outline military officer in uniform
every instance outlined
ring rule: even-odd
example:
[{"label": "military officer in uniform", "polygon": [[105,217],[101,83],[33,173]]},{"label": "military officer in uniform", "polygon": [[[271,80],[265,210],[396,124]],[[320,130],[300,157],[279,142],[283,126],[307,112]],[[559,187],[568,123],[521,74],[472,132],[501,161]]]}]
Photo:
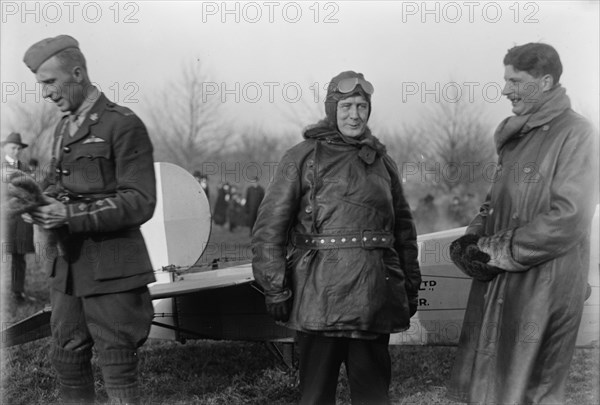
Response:
[{"label": "military officer in uniform", "polygon": [[95,345],[107,393],[112,403],[139,403],[137,350],[147,339],[153,315],[153,308],[147,285],[155,280],[146,246],[139,227],[152,217],[156,201],[155,178],[153,166],[153,148],[144,124],[130,109],[113,103],[92,84],[88,75],[85,59],[76,40],[66,34],[36,42],[25,52],[24,61],[42,86],[43,97],[52,100],[64,115],[56,127],[51,162],[53,173],[49,187],[46,191],[48,204],[37,209],[27,219],[62,236],[57,256],[52,262],[51,277],[52,329],[53,345],[50,357],[59,379],[62,403],[93,403],[95,399],[93,374],[91,365],[92,349]]}]

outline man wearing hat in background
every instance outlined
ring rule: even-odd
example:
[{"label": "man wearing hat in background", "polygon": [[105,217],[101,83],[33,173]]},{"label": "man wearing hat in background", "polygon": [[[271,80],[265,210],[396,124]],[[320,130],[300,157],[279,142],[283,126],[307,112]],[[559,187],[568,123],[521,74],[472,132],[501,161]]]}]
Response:
[{"label": "man wearing hat in background", "polygon": [[54,259],[51,271],[52,334],[53,344],[50,357],[60,382],[62,403],[94,403],[95,397],[91,360],[93,345],[96,349],[110,403],[139,403],[137,350],[147,339],[153,315],[153,308],[147,285],[155,280],[140,226],[152,217],[156,200],[153,148],[144,124],[131,110],[111,102],[91,84],[84,57],[76,40],[64,34],[35,43],[25,52],[24,61],[42,86],[43,96],[54,102],[64,115],[56,127],[52,151],[50,187],[46,191],[47,204],[32,212],[28,219],[47,229],[58,230],[67,236],[61,241],[64,251]]},{"label": "man wearing hat in background", "polygon": [[334,404],[340,365],[345,362],[353,404],[388,404],[391,373],[391,362],[388,349],[390,334],[408,329],[411,317],[416,313],[421,276],[418,261],[417,236],[409,205],[405,199],[397,167],[379,140],[371,134],[367,124],[371,111],[373,87],[360,73],[345,71],[331,79],[325,102],[326,118],[304,130],[304,140],[286,152],[260,206],[253,232],[253,272],[256,280],[264,289],[267,310],[274,319],[297,331],[297,340],[300,351],[300,376],[301,404]]},{"label": "man wearing hat in background", "polygon": [[[25,254],[34,252],[33,237],[33,228],[31,224],[27,223],[19,216],[8,215],[2,220],[4,221],[2,233],[2,255],[10,254],[9,264],[11,276],[11,288],[12,296],[16,302],[21,303],[35,298],[27,296],[24,289],[26,272],[26,263]],[[4,192],[7,179],[11,172],[17,170],[28,172],[30,171],[29,167],[24,163],[19,160],[20,152],[29,145],[22,142],[21,134],[13,132],[9,134],[7,138],[2,141],[2,152],[1,161],[2,167],[3,199],[6,194]]]}]

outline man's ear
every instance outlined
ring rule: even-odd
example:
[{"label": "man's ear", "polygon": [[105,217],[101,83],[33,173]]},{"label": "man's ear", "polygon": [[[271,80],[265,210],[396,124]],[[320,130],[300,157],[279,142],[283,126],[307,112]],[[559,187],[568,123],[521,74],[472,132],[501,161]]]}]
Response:
[{"label": "man's ear", "polygon": [[83,69],[79,66],[75,66],[72,70],[72,76],[77,83],[81,83],[83,81],[84,77]]},{"label": "man's ear", "polygon": [[554,80],[552,76],[553,75],[547,74],[542,77],[541,83],[542,87],[542,91],[545,92],[551,90],[554,86]]}]

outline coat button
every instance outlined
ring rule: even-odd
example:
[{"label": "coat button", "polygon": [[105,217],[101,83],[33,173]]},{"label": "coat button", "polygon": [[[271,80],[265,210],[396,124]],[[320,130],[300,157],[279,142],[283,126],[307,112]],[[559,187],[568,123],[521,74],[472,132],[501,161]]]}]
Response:
[{"label": "coat button", "polygon": [[544,125],[542,128],[543,131],[548,131],[550,128],[550,126],[548,125]]},{"label": "coat button", "polygon": [[312,212],[312,206],[308,205],[310,206],[307,206],[305,209],[305,211],[307,214],[311,214]]},{"label": "coat button", "polygon": [[311,159],[307,161],[307,165],[309,168],[314,166],[314,161]]},{"label": "coat button", "polygon": [[66,146],[63,148],[64,153],[70,153],[71,149],[70,147]]},{"label": "coat button", "polygon": [[62,169],[62,173],[64,176],[68,176],[70,174],[70,170],[66,169],[64,169],[63,171]]},{"label": "coat button", "polygon": [[490,216],[492,213],[493,215],[494,209],[494,208],[490,208],[489,211]]}]

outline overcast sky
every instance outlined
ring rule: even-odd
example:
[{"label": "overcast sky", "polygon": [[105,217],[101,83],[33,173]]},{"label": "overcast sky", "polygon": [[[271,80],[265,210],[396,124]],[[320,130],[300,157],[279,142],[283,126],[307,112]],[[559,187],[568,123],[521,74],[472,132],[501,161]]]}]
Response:
[{"label": "overcast sky", "polygon": [[[503,73],[502,59],[510,47],[529,42],[544,42],[553,45],[561,56],[564,72],[561,82],[567,89],[575,109],[589,117],[598,125],[599,105],[599,10],[597,1],[477,2],[394,2],[390,1],[284,2],[273,1],[249,2],[39,2],[3,1],[2,7],[0,75],[2,83],[2,106],[15,101],[36,102],[34,77],[22,62],[23,54],[30,45],[41,39],[62,34],[74,35],[86,57],[91,79],[113,100],[131,108],[145,120],[149,119],[149,100],[159,104],[158,92],[180,76],[185,64],[201,64],[208,78],[204,86],[205,96],[223,100],[226,119],[241,129],[258,124],[270,129],[286,127],[290,118],[284,111],[303,110],[302,104],[318,102],[320,110],[326,83],[341,70],[357,70],[374,84],[372,125],[390,127],[424,119],[424,105],[446,100],[482,103],[494,123],[511,114],[509,102],[499,95]],[[2,107],[2,138],[8,129],[7,109]]]}]

